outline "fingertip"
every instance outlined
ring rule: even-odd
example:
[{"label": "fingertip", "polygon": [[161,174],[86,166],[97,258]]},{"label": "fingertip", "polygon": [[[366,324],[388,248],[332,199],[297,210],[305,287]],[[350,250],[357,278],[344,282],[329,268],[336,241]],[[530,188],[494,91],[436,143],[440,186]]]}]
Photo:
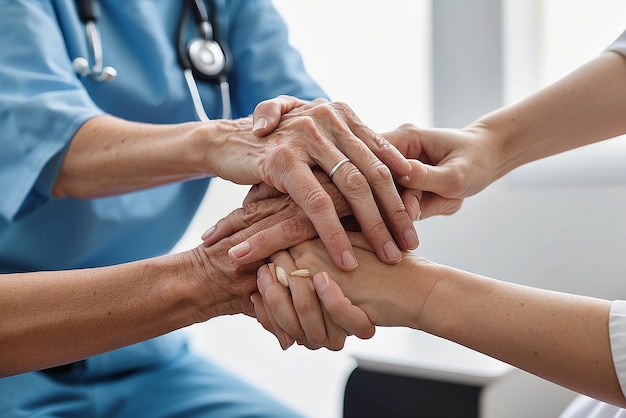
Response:
[{"label": "fingertip", "polygon": [[253,133],[258,136],[263,136],[268,133],[267,130],[268,122],[267,118],[261,116],[257,118],[254,118],[253,129]]},{"label": "fingertip", "polygon": [[358,262],[354,254],[351,249],[349,250],[345,250],[341,255],[341,264],[339,267],[343,268],[344,270],[349,271],[355,270],[358,266]]},{"label": "fingertip", "polygon": [[412,160],[407,160],[411,167],[410,173],[408,175],[399,177],[396,179],[401,186],[414,189],[422,189],[428,179],[429,173],[428,168],[425,164],[418,160],[410,159]]},{"label": "fingertip", "polygon": [[315,288],[317,292],[320,296],[324,294],[327,290],[330,284],[329,281],[329,277],[327,273],[325,272],[321,272],[314,275],[314,276],[312,280]]},{"label": "fingertip", "polygon": [[217,228],[217,226],[212,226],[212,227],[208,229],[202,234],[201,239],[202,241],[206,241],[216,232]]},{"label": "fingertip", "polygon": [[272,273],[270,268],[265,264],[258,269],[257,274],[257,287],[260,293],[265,292],[269,286],[273,283]]}]

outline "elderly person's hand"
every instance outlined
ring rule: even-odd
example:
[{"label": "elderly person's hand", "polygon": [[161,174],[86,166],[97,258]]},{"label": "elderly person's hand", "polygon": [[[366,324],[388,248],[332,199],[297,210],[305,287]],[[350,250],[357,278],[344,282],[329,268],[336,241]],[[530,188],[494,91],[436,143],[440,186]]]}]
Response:
[{"label": "elderly person's hand", "polygon": [[[242,184],[264,184],[283,193],[288,193],[308,217],[337,265],[346,271],[356,268],[357,262],[332,200],[312,171],[312,167],[321,167],[346,200],[363,233],[382,260],[388,263],[397,263],[401,258],[400,249],[417,248],[418,240],[412,218],[407,211],[395,186],[394,175],[407,177],[411,170],[410,164],[388,141],[365,126],[345,104],[320,101],[306,103],[293,98],[282,96],[271,101],[260,103],[255,114],[256,134],[265,136],[255,136],[247,119],[237,127],[225,123],[221,137],[226,139],[220,147],[210,149],[207,166],[216,167],[215,175]],[[258,250],[245,240],[230,251],[236,259],[246,263],[252,259],[251,253]],[[275,126],[276,119],[260,123],[256,113],[275,115],[286,113],[270,133],[264,134]]]}]

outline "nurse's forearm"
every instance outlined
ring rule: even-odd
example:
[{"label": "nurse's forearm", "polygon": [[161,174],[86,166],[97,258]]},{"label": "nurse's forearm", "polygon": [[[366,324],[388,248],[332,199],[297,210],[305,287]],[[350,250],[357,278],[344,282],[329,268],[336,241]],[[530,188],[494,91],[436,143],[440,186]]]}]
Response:
[{"label": "nurse's forearm", "polygon": [[216,123],[204,124],[197,122],[172,125],[159,125],[130,122],[110,116],[98,116],[88,121],[78,130],[69,147],[53,189],[53,195],[57,197],[94,198],[113,195],[140,190],[169,183],[204,177],[214,174],[207,160],[210,154],[209,140],[214,141],[210,136]]},{"label": "nurse's forearm", "polygon": [[522,164],[578,147],[613,137],[626,132],[626,119],[623,112],[626,107],[626,58],[616,53],[606,52],[555,83],[514,105],[496,111],[482,118],[473,125],[479,128],[486,128],[499,144],[500,154],[498,158],[500,162],[495,178],[500,177]]},{"label": "nurse's forearm", "polygon": [[[109,267],[66,271],[5,274],[0,276],[0,377],[64,364],[155,337],[214,315],[229,301],[216,299],[217,293],[202,292],[206,306],[211,305],[215,310],[199,305],[200,293],[197,278],[201,269],[195,269],[191,252]],[[203,315],[199,314],[199,308],[204,308]]]},{"label": "nurse's forearm", "polygon": [[616,377],[610,349],[608,322],[610,305],[608,301],[532,288],[491,279],[443,266],[442,274],[421,313],[420,328],[428,332],[456,342],[479,351],[571,389],[622,406],[626,404]]}]

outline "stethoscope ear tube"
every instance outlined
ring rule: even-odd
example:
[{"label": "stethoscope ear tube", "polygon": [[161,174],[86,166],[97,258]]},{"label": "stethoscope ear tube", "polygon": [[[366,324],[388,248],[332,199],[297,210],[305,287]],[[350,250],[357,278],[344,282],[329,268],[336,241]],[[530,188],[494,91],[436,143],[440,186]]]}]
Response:
[{"label": "stethoscope ear tube", "polygon": [[[183,7],[179,22],[176,43],[178,59],[191,95],[195,111],[200,120],[208,120],[195,80],[194,75],[217,83],[221,97],[222,105],[222,118],[229,119],[231,115],[230,89],[227,77],[232,61],[230,52],[220,41],[220,33],[215,2],[211,0],[211,22],[203,0],[183,0]],[[78,75],[89,78],[95,81],[109,81],[115,79],[117,75],[115,68],[108,66],[103,66],[103,53],[102,44],[98,28],[96,24],[100,12],[98,0],[75,0],[78,15],[80,19],[86,26],[87,41],[93,64],[85,57],[78,57],[73,60],[73,67]],[[196,20],[199,26],[200,38],[194,39],[187,44],[185,38],[187,23],[190,17],[191,7],[194,7]]]},{"label": "stethoscope ear tube", "polygon": [[111,81],[117,77],[117,70],[110,66],[103,66],[103,53],[102,44],[99,31],[95,22],[99,16],[99,2],[92,0],[76,0],[77,11],[82,22],[84,22],[86,27],[86,34],[90,55],[93,60],[92,66],[87,57],[76,57],[72,62],[75,72],[81,76],[86,77],[99,82],[104,81]]}]

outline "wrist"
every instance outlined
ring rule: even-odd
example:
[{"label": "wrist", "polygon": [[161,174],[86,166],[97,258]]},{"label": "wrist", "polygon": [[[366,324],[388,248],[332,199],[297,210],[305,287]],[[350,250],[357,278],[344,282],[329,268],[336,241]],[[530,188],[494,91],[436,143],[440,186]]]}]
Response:
[{"label": "wrist", "polygon": [[426,259],[417,256],[409,257],[405,257],[410,266],[410,272],[405,277],[409,278],[408,283],[409,288],[399,296],[406,299],[401,305],[412,308],[406,312],[406,319],[403,325],[418,330],[426,330],[430,314],[431,304],[429,303],[436,293],[437,286],[443,275],[444,266],[439,265]]},{"label": "wrist", "polygon": [[[360,283],[358,290],[351,294],[346,293],[347,297],[364,309],[375,325],[393,327],[407,327],[418,330],[422,330],[422,316],[433,289],[438,282],[440,274],[438,265],[409,252],[404,252],[402,261],[395,265],[385,267],[384,275],[372,281],[371,286],[360,294],[365,285]],[[363,272],[364,277],[373,277],[375,272]],[[375,265],[381,265],[377,260]],[[382,270],[377,270],[379,275]],[[365,268],[360,265],[359,269]]]},{"label": "wrist", "polygon": [[198,169],[211,176],[219,177],[240,184],[256,184],[260,182],[260,177],[255,170],[261,166],[261,162],[252,160],[254,156],[262,155],[262,152],[254,149],[260,148],[262,143],[266,142],[266,138],[256,138],[252,132],[252,118],[244,118],[236,120],[218,120],[200,124],[192,133],[192,147],[196,165]]}]

